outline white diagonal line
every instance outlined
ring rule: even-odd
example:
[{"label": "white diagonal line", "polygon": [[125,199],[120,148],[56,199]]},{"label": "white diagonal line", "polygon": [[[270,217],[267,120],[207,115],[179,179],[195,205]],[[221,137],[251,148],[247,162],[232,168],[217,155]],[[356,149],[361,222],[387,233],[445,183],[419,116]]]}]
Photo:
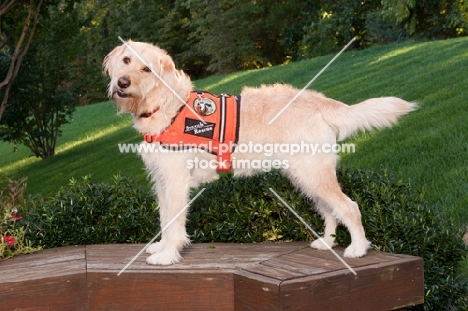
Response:
[{"label": "white diagonal line", "polygon": [[300,215],[296,213],[294,209],[287,204],[272,188],[268,188],[283,204],[285,206],[306,226],[306,228],[310,230],[316,237],[318,239],[339,259],[354,275],[358,275],[357,274],[354,269],[353,269],[328,245],[323,238],[318,235],[304,220]]},{"label": "white diagonal line", "polygon": [[147,243],[143,249],[137,254],[136,254],[130,262],[116,275],[119,276],[147,249],[170,225],[181,215],[183,211],[189,207],[191,203],[197,199],[203,192],[207,188],[203,188],[198,194],[173,217],[170,222],[165,225],[160,231],[151,241]]},{"label": "white diagonal line", "polygon": [[334,58],[330,61],[328,63],[313,79],[308,82],[304,88],[300,91],[289,101],[287,105],[280,110],[269,122],[269,125],[275,121],[293,102],[316,80],[343,52],[356,40],[355,36]]},{"label": "white diagonal line", "polygon": [[196,113],[191,106],[187,104],[185,100],[181,98],[179,94],[157,73],[153,68],[152,64],[147,63],[128,43],[119,36],[119,40],[124,43],[124,44],[141,62],[152,71],[152,72],[169,90],[185,105],[186,105],[189,110],[201,121],[206,125],[206,121],[203,120],[200,115]]}]

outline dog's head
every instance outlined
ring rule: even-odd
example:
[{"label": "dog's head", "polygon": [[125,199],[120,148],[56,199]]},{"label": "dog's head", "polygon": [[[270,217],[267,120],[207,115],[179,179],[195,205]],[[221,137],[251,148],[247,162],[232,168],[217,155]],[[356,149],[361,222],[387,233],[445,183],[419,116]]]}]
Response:
[{"label": "dog's head", "polygon": [[143,133],[157,133],[164,129],[183,103],[187,99],[192,88],[191,80],[182,71],[176,70],[173,60],[163,49],[148,43],[128,41],[110,52],[104,59],[103,69],[111,78],[108,88],[108,95],[116,104],[119,108],[120,113],[131,113],[134,118],[135,128]]}]

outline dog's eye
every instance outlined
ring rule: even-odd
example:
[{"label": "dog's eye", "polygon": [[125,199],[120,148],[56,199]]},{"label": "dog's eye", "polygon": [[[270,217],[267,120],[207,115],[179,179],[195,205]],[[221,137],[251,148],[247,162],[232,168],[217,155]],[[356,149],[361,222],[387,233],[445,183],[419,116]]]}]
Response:
[{"label": "dog's eye", "polygon": [[145,72],[149,73],[150,71],[151,73],[151,69],[148,67],[144,67],[142,70]]},{"label": "dog's eye", "polygon": [[124,57],[123,60],[124,64],[129,64],[131,61],[129,57]]}]

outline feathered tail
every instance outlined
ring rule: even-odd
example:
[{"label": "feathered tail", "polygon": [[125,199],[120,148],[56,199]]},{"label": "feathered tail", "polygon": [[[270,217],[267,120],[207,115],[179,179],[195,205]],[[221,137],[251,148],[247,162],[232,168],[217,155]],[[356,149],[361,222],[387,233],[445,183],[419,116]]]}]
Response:
[{"label": "feathered tail", "polygon": [[331,126],[337,130],[338,137],[338,141],[342,140],[361,130],[370,130],[374,128],[380,128],[389,127],[393,125],[397,122],[398,118],[412,111],[417,109],[417,104],[408,102],[399,98],[393,97],[382,97],[369,99],[357,104],[349,106],[339,102],[335,101],[322,109],[322,115],[325,121]]}]

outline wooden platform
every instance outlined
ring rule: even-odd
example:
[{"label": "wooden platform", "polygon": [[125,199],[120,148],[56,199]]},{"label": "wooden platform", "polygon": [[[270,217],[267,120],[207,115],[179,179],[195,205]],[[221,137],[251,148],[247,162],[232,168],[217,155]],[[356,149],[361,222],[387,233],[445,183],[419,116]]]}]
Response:
[{"label": "wooden platform", "polygon": [[[0,310],[211,310],[392,310],[423,303],[423,262],[421,258],[404,255],[395,255],[372,251],[365,258],[345,260],[358,274],[353,274],[331,252],[313,250],[305,243],[237,244],[195,244],[184,250],[182,263],[170,266],[162,267],[145,265],[146,254],[142,254],[120,277],[116,275],[145,245],[97,245],[68,247],[46,250],[34,254],[20,256],[0,263]],[[343,250],[337,248],[337,253],[342,255]]]}]

